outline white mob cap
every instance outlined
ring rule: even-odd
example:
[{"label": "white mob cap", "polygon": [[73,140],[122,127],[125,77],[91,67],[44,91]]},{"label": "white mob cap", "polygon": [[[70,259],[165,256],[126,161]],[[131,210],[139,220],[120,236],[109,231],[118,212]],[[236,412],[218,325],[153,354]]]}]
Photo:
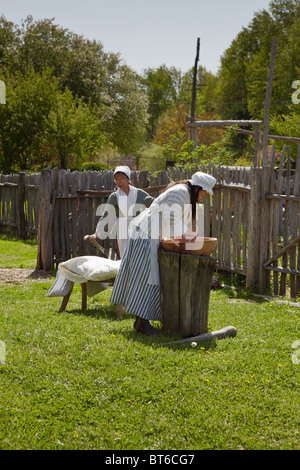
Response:
[{"label": "white mob cap", "polygon": [[213,193],[212,187],[216,184],[216,179],[212,176],[208,174],[202,172],[198,172],[194,174],[193,174],[190,180],[189,181],[192,185],[196,185],[201,186],[203,190],[207,191],[208,193],[212,195]]},{"label": "white mob cap", "polygon": [[117,166],[114,171],[114,176],[115,174],[120,172],[124,174],[130,179],[131,173],[131,171],[129,167],[127,166]]}]

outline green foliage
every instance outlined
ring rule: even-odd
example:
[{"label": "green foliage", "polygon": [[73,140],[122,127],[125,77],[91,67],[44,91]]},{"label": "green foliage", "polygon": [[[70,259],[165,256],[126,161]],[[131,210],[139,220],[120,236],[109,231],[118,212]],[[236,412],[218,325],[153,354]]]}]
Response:
[{"label": "green foliage", "polygon": [[0,146],[2,150],[1,161],[1,169],[5,171],[16,168],[27,168],[31,165],[51,164],[52,159],[60,160],[62,167],[80,164],[83,160],[92,158],[103,144],[114,147],[124,154],[129,154],[138,150],[144,143],[148,116],[147,112],[148,102],[137,76],[130,68],[122,64],[118,55],[104,52],[102,44],[95,41],[89,41],[54,24],[53,19],[35,21],[29,16],[19,30],[2,16],[0,20],[1,58],[1,79],[5,82],[8,90],[7,105],[1,107],[1,123]]},{"label": "green foliage", "polygon": [[[278,135],[290,137],[299,137],[300,119],[300,115],[298,112],[294,112],[289,115],[275,116],[271,117],[270,122],[270,127],[273,135]],[[295,161],[297,154],[298,144],[290,144],[291,150],[291,156]],[[283,147],[287,143],[283,141],[271,141],[271,143],[275,144],[278,151],[282,151]]]},{"label": "green foliage", "polygon": [[86,162],[81,165],[81,171],[100,171],[107,170],[107,166],[105,164],[97,162]]},{"label": "green foliage", "polygon": [[183,167],[188,166],[192,168],[191,164],[204,164],[206,165],[210,163],[228,165],[232,164],[233,160],[233,155],[227,151],[221,142],[216,142],[207,146],[203,145],[194,148],[194,142],[190,140],[186,141],[185,134],[180,132],[178,132],[171,136],[169,143],[165,144],[162,151],[166,159],[175,162],[176,166]]},{"label": "green foliage", "polygon": [[148,105],[148,100],[141,88],[135,73],[128,67],[124,65],[120,65],[114,77],[109,91],[111,99],[111,103],[107,103],[107,109],[102,118],[103,122],[103,127],[107,134],[108,138],[112,145],[125,155],[130,155],[138,151],[144,145],[146,137],[146,126],[148,122],[148,115],[147,111]]},{"label": "green foliage", "polygon": [[270,4],[270,11],[262,10],[255,13],[253,19],[248,26],[242,29],[222,56],[218,86],[218,109],[223,119],[258,119],[263,118],[267,81],[269,70],[273,37],[277,38],[276,60],[273,84],[271,107],[271,114],[276,115],[288,113],[291,102],[291,85],[299,76],[299,37],[300,4],[299,0],[272,0]]},{"label": "green foliage", "polygon": [[[185,123],[175,117],[179,109],[188,114],[191,108],[193,68],[184,73],[174,67],[147,68],[140,77],[123,63],[118,54],[107,53],[100,42],[90,41],[54,23],[54,19],[35,20],[29,15],[20,27],[0,16],[0,58],[1,64],[0,79],[6,83],[7,93],[7,105],[0,107],[0,169],[6,171],[57,164],[59,160],[61,166],[79,167],[85,161],[96,160],[99,149],[103,150],[103,146],[113,149],[124,157],[135,155],[138,159],[148,143],[166,144],[163,150],[164,156],[156,158],[156,170],[160,169],[164,159],[173,159],[175,149],[179,165],[189,161],[229,161],[239,158],[249,158],[253,152],[253,139],[237,134],[213,147],[207,144],[218,140],[218,136],[211,135],[210,142],[203,135],[198,141],[206,144],[195,151],[190,149],[188,143],[183,147],[175,142],[167,143],[165,137],[184,130]],[[218,75],[213,75],[200,65],[197,71],[197,83],[196,116],[208,119],[263,119],[266,89],[273,37],[277,37],[277,51],[272,93],[271,109],[272,123],[278,118],[282,131],[297,132],[291,121],[293,114],[300,112],[292,106],[292,83],[300,78],[300,0],[271,0],[268,8],[254,13],[252,21],[239,32],[222,56]],[[288,128],[283,127],[282,119],[289,123]]]},{"label": "green foliage", "polygon": [[[207,71],[204,67],[200,65],[197,71],[197,87],[196,104],[195,115],[198,117],[204,114],[217,112],[217,91],[218,77]],[[193,67],[190,70],[182,75],[180,91],[179,92],[178,100],[185,108],[190,115],[191,110],[192,96],[193,72]]]},{"label": "green foliage", "polygon": [[43,162],[45,157],[40,153],[40,143],[45,131],[45,125],[51,109],[53,101],[58,92],[58,86],[49,69],[46,69],[41,75],[36,74],[31,70],[22,76],[19,72],[13,75],[6,75],[6,104],[0,107],[0,118],[1,122],[0,131],[0,164],[2,170],[8,171],[12,168],[26,169],[28,166]]},{"label": "green foliage", "polygon": [[53,162],[58,156],[58,162],[60,167],[65,169],[73,166],[77,166],[85,159],[90,159],[96,156],[98,152],[105,143],[105,139],[101,131],[101,122],[92,109],[85,104],[82,100],[74,99],[70,91],[67,89],[62,93],[58,94],[48,117],[45,130],[44,145],[45,151]]},{"label": "green foliage", "polygon": [[154,137],[155,131],[160,115],[167,110],[172,108],[176,105],[181,81],[181,72],[172,66],[169,70],[164,64],[156,69],[152,68],[149,68],[144,71],[143,77],[141,77],[141,82],[147,94],[149,105],[148,111],[150,116],[148,131],[150,136]]},{"label": "green foliage", "polygon": [[166,169],[166,160],[162,150],[161,146],[153,143],[149,143],[140,150],[139,157],[139,167],[144,171],[149,171],[152,175],[158,171],[162,171]]},{"label": "green foliage", "polygon": [[99,118],[93,109],[77,98],[73,98],[72,93],[67,89],[63,92],[59,91],[58,81],[54,79],[51,71],[47,69],[41,75],[31,70],[23,76],[17,74],[13,77],[7,77],[7,104],[0,107],[0,114],[2,125],[0,129],[0,164],[2,169],[7,172],[13,169],[26,169],[49,164],[55,164],[63,168],[80,162],[84,159],[93,157],[104,144],[105,140]]}]

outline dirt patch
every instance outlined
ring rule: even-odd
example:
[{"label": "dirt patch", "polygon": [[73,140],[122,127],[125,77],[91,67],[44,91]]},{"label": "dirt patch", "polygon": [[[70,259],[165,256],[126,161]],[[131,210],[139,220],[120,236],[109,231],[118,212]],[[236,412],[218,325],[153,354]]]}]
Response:
[{"label": "dirt patch", "polygon": [[51,277],[50,276],[49,273],[30,268],[0,268],[0,283],[11,283],[31,281],[43,281]]}]

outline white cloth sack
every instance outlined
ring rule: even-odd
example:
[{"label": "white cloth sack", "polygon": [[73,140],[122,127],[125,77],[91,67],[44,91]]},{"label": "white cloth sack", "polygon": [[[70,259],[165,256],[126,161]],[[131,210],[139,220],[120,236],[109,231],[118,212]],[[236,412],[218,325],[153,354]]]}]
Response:
[{"label": "white cloth sack", "polygon": [[74,284],[75,283],[67,279],[58,272],[57,273],[56,278],[52,286],[48,292],[46,297],[51,297],[66,296],[71,290]]},{"label": "white cloth sack", "polygon": [[65,296],[69,293],[73,286],[74,282],[81,283],[87,283],[87,295],[90,297],[106,289],[109,285],[104,281],[115,279],[120,266],[121,260],[111,260],[104,258],[93,256],[83,256],[79,257],[73,258],[59,264],[56,279],[49,291],[47,297]]},{"label": "white cloth sack", "polygon": [[79,257],[73,258],[59,264],[58,268],[58,272],[71,281],[79,283],[84,283],[88,281],[96,281],[98,282],[110,280],[115,278],[118,272],[122,260],[111,260],[95,256],[83,256]]}]

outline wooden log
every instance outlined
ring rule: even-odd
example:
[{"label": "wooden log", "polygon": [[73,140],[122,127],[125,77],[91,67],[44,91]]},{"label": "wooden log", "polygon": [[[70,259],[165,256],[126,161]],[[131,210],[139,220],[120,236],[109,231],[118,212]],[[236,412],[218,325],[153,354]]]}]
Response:
[{"label": "wooden log", "polygon": [[219,339],[217,340],[224,339],[230,337],[234,337],[237,335],[237,331],[235,327],[231,326],[228,326],[214,332],[206,333],[194,337],[186,338],[185,339],[167,343],[163,344],[170,345],[174,345],[179,344],[190,343],[194,342],[201,343],[213,340],[214,339]]},{"label": "wooden log", "polygon": [[163,315],[163,333],[169,336],[179,334],[184,337],[199,335],[207,332],[208,322],[209,300],[213,273],[216,268],[216,258],[210,257],[171,253],[159,250],[158,255],[160,267],[160,276],[162,293]]},{"label": "wooden log", "polygon": [[237,125],[242,126],[257,125],[261,125],[263,121],[253,120],[215,120],[209,121],[193,120],[192,118],[188,117],[187,118],[187,127],[202,127],[207,126],[211,127],[222,126],[230,126]]},{"label": "wooden log", "polygon": [[[269,134],[268,136],[269,140],[275,140],[287,142],[292,143],[300,143],[300,138],[283,136],[273,135]],[[236,128],[235,131],[236,132],[240,133],[245,135],[256,136],[256,132],[254,131],[252,131],[241,129]],[[260,133],[260,139],[263,135],[263,133]],[[261,126],[257,125],[255,126],[258,127],[260,129]]]},{"label": "wooden log", "polygon": [[175,334],[179,331],[180,315],[179,289],[180,277],[180,254],[172,253],[172,254],[159,250],[158,254],[160,267],[160,279],[162,290],[162,301],[164,314],[163,315],[163,330],[166,335],[170,335]]}]

